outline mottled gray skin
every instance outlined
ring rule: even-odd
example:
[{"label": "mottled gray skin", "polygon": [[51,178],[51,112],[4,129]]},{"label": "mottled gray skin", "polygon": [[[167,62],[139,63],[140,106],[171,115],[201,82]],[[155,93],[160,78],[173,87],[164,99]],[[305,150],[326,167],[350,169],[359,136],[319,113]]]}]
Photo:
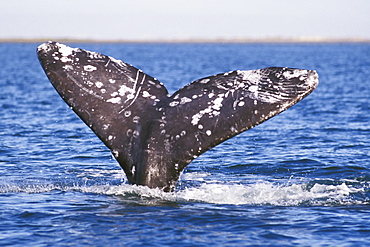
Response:
[{"label": "mottled gray skin", "polygon": [[39,59],[46,74],[59,94],[73,110],[94,132],[111,151],[125,172],[130,183],[147,186],[151,188],[160,188],[167,192],[173,190],[181,172],[190,162],[204,152],[226,140],[265,121],[290,107],[312,92],[319,82],[316,71],[274,67],[249,71],[235,71],[208,77],[192,82],[170,96],[163,84],[129,64],[101,54],[70,47],[54,42],[48,42],[39,46],[37,50]]}]

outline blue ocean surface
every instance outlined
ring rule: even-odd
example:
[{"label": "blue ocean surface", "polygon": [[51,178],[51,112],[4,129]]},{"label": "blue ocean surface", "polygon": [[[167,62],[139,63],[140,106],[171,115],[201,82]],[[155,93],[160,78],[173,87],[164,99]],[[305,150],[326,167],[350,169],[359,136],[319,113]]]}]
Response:
[{"label": "blue ocean surface", "polygon": [[73,113],[56,92],[43,72],[36,55],[37,43],[0,43],[0,246],[370,246],[370,44],[143,44],[109,44],[103,43],[67,44],[112,56],[134,65],[164,83],[171,93],[196,79],[237,69],[243,70],[277,66],[317,70],[321,83],[312,94],[291,108],[266,122],[227,141],[200,156],[185,169],[174,192],[168,193],[141,186],[129,185],[122,170],[109,151],[93,132]]}]

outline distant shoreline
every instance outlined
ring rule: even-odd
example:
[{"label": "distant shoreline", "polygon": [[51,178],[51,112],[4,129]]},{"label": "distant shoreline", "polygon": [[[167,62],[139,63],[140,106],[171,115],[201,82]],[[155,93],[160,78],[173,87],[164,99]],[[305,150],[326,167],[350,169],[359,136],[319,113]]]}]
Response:
[{"label": "distant shoreline", "polygon": [[257,39],[259,38],[233,39],[159,39],[137,40],[120,40],[86,39],[55,38],[44,38],[24,39],[18,38],[0,39],[0,43],[42,43],[47,41],[52,40],[60,42],[77,43],[144,43],[169,43],[167,44],[175,43],[173,44],[180,43],[226,43],[224,44],[231,43],[229,44],[238,43],[244,44],[253,43],[314,43],[312,44],[319,43],[370,43],[370,39],[360,38],[335,38],[305,37],[300,38],[265,38]]}]

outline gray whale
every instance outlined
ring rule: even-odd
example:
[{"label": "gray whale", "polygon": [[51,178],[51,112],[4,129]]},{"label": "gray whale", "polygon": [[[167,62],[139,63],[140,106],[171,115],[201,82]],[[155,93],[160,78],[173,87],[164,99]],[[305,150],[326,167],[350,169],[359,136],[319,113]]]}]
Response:
[{"label": "gray whale", "polygon": [[39,60],[47,76],[56,90],[71,108],[93,131],[110,150],[124,171],[130,183],[169,191],[173,190],[182,171],[192,160],[213,147],[230,138],[261,123],[285,110],[299,101],[312,92],[318,84],[318,76],[316,71],[277,67],[273,67],[256,70],[238,70],[199,79],[183,87],[172,95],[168,95],[168,91],[162,83],[138,69],[122,61],[98,53],[70,47],[51,41],[38,46],[37,51]]}]

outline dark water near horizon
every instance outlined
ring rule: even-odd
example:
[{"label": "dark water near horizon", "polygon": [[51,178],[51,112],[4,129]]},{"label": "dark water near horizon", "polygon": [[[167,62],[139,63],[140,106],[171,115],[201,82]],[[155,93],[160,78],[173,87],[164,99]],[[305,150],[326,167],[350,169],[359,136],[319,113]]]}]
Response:
[{"label": "dark water near horizon", "polygon": [[0,246],[266,246],[370,246],[370,44],[68,44],[110,55],[132,64],[164,83],[171,93],[195,79],[236,69],[255,69],[273,66],[283,66],[317,70],[321,80],[318,88],[304,100],[276,117],[210,150],[191,163],[182,175],[175,192],[169,193],[127,184],[124,173],[103,144],[67,106],[52,87],[39,65],[35,51],[39,44],[1,43],[0,51]]}]

